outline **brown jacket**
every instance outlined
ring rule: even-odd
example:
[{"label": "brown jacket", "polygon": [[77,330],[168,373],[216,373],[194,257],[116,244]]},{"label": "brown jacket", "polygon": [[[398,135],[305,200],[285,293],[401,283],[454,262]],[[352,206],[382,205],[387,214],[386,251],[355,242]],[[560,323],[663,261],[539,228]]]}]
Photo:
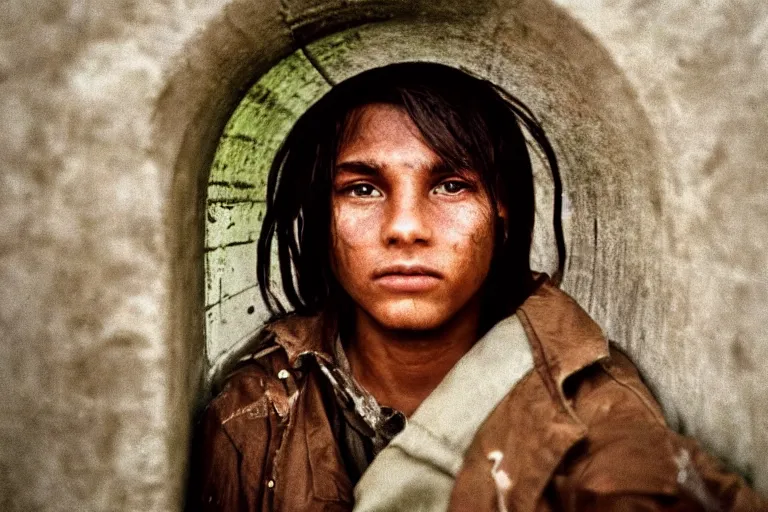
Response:
[{"label": "brown jacket", "polygon": [[[467,452],[452,493],[450,510],[478,512],[500,510],[500,498],[508,511],[595,510],[768,510],[768,505],[737,476],[726,472],[691,440],[675,434],[665,424],[659,407],[641,380],[633,364],[619,352],[610,348],[600,329],[569,296],[545,282],[517,311],[531,344],[536,367],[513,388],[481,426]],[[250,511],[254,510],[347,511],[353,508],[352,484],[347,474],[325,410],[320,376],[315,368],[300,368],[301,354],[309,350],[330,358],[318,318],[292,317],[269,327],[277,344],[240,367],[205,411],[194,447],[189,506],[194,510]],[[487,455],[499,449],[505,456],[497,469],[507,473],[511,485],[500,497],[492,474],[493,464]]]}]

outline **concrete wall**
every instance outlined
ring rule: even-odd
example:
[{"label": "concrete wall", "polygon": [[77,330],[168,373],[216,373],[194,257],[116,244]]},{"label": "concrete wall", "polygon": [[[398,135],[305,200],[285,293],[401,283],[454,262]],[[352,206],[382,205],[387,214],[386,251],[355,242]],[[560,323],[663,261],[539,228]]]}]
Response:
[{"label": "concrete wall", "polygon": [[[0,25],[0,117],[4,131],[0,140],[0,284],[0,510],[177,510],[182,489],[189,416],[209,365],[205,336],[205,231],[208,174],[224,124],[254,80],[305,43],[332,36],[305,49],[334,80],[371,64],[414,55],[466,66],[509,87],[531,103],[554,134],[565,168],[564,179],[570,206],[565,220],[573,256],[564,284],[637,359],[664,402],[669,417],[768,491],[768,384],[761,369],[768,359],[768,247],[768,177],[765,173],[768,100],[768,5],[748,0],[677,1],[589,0],[509,1],[497,8],[483,3],[292,0],[288,1],[140,1],[107,3],[62,1],[33,5],[7,1]],[[338,37],[330,34],[364,21],[378,23]],[[410,44],[382,45],[406,27]]]}]

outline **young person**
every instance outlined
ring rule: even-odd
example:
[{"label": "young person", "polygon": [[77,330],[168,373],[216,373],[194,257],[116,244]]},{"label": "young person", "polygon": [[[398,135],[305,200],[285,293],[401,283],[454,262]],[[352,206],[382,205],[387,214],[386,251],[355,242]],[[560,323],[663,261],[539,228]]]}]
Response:
[{"label": "young person", "polygon": [[[523,104],[484,81],[438,64],[406,63],[371,70],[337,85],[299,119],[276,156],[268,181],[267,209],[259,241],[259,281],[263,297],[274,316],[229,374],[222,389],[204,413],[194,451],[189,506],[198,510],[579,510],[591,508],[625,510],[753,510],[767,506],[736,476],[725,472],[692,442],[667,429],[657,404],[626,357],[609,346],[600,329],[579,306],[544,275],[532,274],[529,261],[534,215],[533,179],[522,125],[543,149],[555,174],[558,164],[541,128]],[[285,306],[270,288],[270,249],[276,236]],[[565,249],[558,229],[561,257]]]}]

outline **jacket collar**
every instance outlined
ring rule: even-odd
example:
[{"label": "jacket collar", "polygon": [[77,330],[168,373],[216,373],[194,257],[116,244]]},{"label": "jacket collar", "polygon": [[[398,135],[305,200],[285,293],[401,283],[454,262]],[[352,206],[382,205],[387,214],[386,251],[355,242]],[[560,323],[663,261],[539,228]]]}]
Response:
[{"label": "jacket collar", "polygon": [[609,357],[609,343],[601,329],[579,305],[567,294],[550,283],[544,274],[539,286],[524,302],[517,311],[525,329],[534,352],[534,357],[547,386],[554,398],[559,398],[569,410],[563,389],[563,385],[567,379],[581,370],[599,361]]},{"label": "jacket collar", "polygon": [[312,316],[301,316],[294,313],[264,326],[266,330],[274,335],[274,341],[285,350],[289,364],[293,367],[300,367],[302,357],[309,354],[319,357],[328,362],[333,361],[333,351],[332,344],[336,337],[336,330],[335,323],[329,320],[328,315],[320,314]]},{"label": "jacket collar", "polygon": [[[529,432],[525,439],[515,433],[505,438],[505,452],[515,454],[518,462],[512,466],[505,465],[514,479],[525,484],[511,488],[507,498],[509,504],[516,504],[519,511],[534,510],[547,483],[565,455],[575,445],[586,437],[587,427],[576,414],[564,390],[565,381],[585,368],[609,357],[609,344],[601,329],[572,298],[545,279],[516,312],[528,336],[534,360],[534,366],[540,379],[529,380],[527,392],[508,395],[507,400],[500,409],[509,411],[501,422],[507,425],[514,424],[513,415],[522,423],[517,425],[516,432]],[[519,399],[524,394],[528,401],[538,402],[542,407],[526,407]],[[499,417],[486,421],[486,429],[492,423],[500,421]],[[482,426],[477,437],[486,437]],[[521,414],[519,410],[526,410],[528,414]]]}]

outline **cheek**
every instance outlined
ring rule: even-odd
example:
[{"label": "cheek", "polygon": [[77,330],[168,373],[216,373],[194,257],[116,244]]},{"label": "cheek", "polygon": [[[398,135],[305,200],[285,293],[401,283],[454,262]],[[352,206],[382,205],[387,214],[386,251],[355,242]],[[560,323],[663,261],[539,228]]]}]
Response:
[{"label": "cheek", "polygon": [[[482,280],[488,271],[492,257],[494,240],[493,225],[491,218],[492,214],[489,208],[481,204],[467,204],[458,208],[446,215],[441,216],[439,230],[445,238],[446,242],[451,248],[452,257],[457,265],[461,265],[464,271],[471,269],[470,273],[477,279]],[[460,266],[457,270],[461,270]]]},{"label": "cheek", "polygon": [[331,234],[331,243],[332,259],[337,277],[341,279],[352,273],[354,269],[363,270],[364,257],[377,241],[378,226],[375,213],[372,208],[353,208],[338,205],[334,207]]}]

